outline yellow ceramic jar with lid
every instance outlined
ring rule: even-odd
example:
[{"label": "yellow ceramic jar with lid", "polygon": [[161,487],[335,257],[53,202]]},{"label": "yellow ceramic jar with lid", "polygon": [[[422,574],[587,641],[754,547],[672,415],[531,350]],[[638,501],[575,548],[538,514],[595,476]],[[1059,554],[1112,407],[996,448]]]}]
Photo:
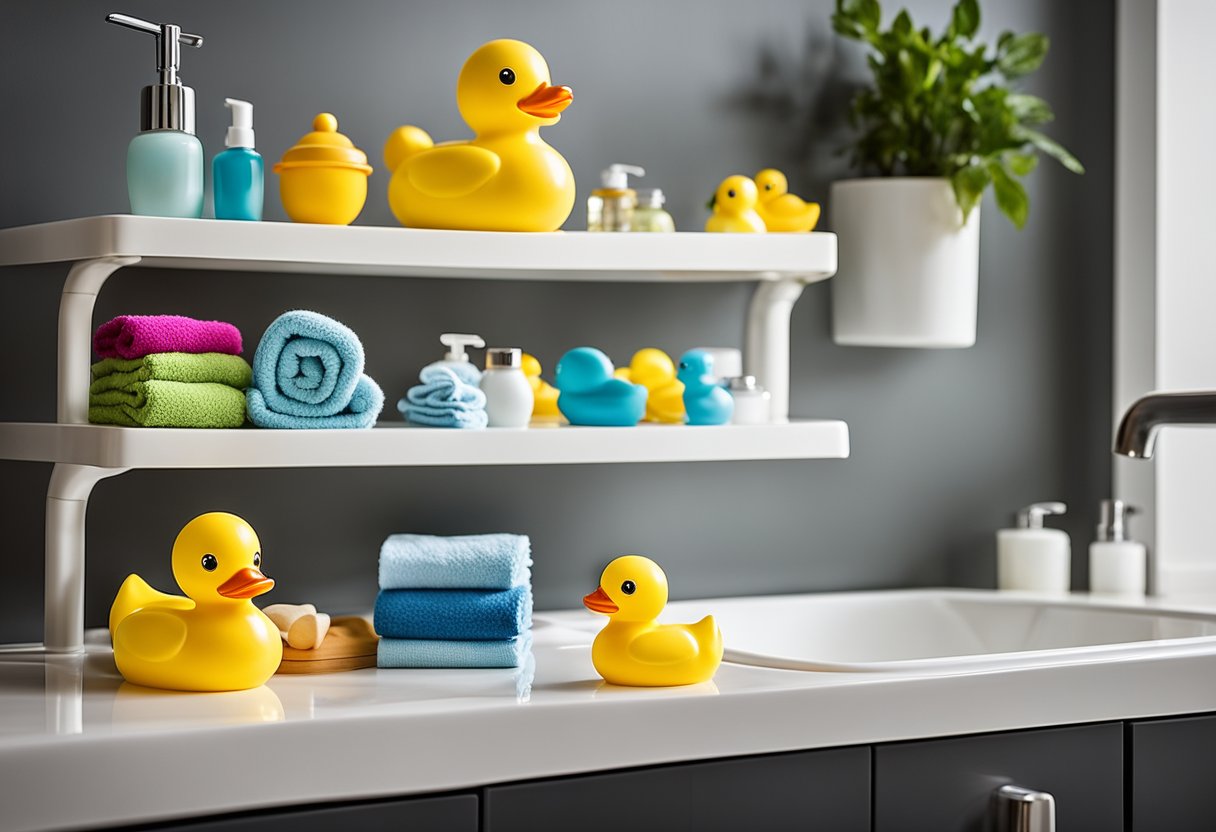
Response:
[{"label": "yellow ceramic jar with lid", "polygon": [[366,202],[368,177],[372,172],[365,153],[356,148],[348,137],[337,131],[338,121],[331,113],[320,113],[313,120],[313,131],[303,136],[297,144],[288,150],[272,170],[280,176],[280,195],[287,214],[294,222],[348,225],[356,219]]}]

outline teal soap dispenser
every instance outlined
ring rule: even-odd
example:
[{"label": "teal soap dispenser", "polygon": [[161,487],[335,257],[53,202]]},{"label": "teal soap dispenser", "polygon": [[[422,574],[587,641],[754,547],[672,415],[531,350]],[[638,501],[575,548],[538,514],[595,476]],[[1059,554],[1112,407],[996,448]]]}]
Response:
[{"label": "teal soap dispenser", "polygon": [[156,36],[158,83],[144,87],[141,94],[140,131],[129,144],[127,158],[127,181],[132,214],[142,215],[197,218],[202,216],[204,192],[204,159],[202,144],[195,135],[194,90],[183,85],[178,76],[181,44],[199,48],[204,40],[201,36],[183,33],[178,25],[158,24],[123,14],[109,14],[106,21]]},{"label": "teal soap dispenser", "polygon": [[231,112],[231,125],[227,131],[225,144],[228,149],[216,155],[213,160],[212,175],[215,218],[223,220],[245,220],[256,221],[262,219],[264,190],[264,165],[262,157],[254,150],[253,105],[248,101],[226,98],[225,105]]}]

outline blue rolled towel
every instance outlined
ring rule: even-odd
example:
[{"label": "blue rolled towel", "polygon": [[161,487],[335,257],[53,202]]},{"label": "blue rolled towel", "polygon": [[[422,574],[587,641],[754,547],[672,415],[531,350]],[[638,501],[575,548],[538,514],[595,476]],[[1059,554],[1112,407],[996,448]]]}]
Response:
[{"label": "blue rolled towel", "polygon": [[403,590],[382,590],[377,597],[374,614],[374,626],[377,633],[388,638],[495,641],[513,638],[530,629],[532,613],[532,594],[530,586],[519,586],[504,590],[416,589]]},{"label": "blue rolled towel", "polygon": [[383,542],[379,557],[379,585],[381,589],[505,589],[526,584],[530,582],[530,541],[527,536],[501,533],[450,537],[412,534],[394,534]]},{"label": "blue rolled towel", "polygon": [[409,389],[405,397],[398,401],[397,407],[407,422],[428,427],[476,429],[485,428],[487,424],[486,397],[480,389],[465,382],[449,367],[437,363],[425,366],[420,373],[421,383]]},{"label": "blue rolled towel", "polygon": [[362,345],[354,332],[339,322],[314,312],[299,310],[284,313],[269,325],[254,354],[252,387],[247,391],[247,408],[251,421],[260,427],[297,429],[302,428],[371,428],[383,406],[383,393],[373,380],[363,374],[364,356]]},{"label": "blue rolled towel", "polygon": [[377,651],[377,666],[381,668],[509,668],[522,666],[530,653],[532,637],[530,632],[525,632],[515,638],[493,641],[402,639],[384,637],[379,640]]}]

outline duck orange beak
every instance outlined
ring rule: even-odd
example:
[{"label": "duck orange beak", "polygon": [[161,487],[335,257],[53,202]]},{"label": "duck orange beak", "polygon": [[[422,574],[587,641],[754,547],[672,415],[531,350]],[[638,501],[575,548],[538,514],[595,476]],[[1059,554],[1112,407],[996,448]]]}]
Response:
[{"label": "duck orange beak", "polygon": [[537,118],[546,119],[555,118],[573,102],[572,90],[565,86],[553,86],[542,82],[534,91],[524,98],[517,102],[517,107],[522,111]]},{"label": "duck orange beak", "polygon": [[266,593],[274,587],[274,581],[255,568],[245,568],[237,572],[217,588],[218,595],[232,599],[248,599]]},{"label": "duck orange beak", "polygon": [[583,599],[584,605],[590,610],[597,613],[610,615],[617,612],[619,608],[604,591],[602,587],[597,587],[596,592],[586,595]]}]

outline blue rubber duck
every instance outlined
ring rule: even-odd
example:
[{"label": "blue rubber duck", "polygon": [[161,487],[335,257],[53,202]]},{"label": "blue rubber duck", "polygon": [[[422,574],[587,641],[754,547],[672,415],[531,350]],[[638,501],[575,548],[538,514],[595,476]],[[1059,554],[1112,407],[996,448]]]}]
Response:
[{"label": "blue rubber duck", "polygon": [[713,355],[702,350],[690,350],[680,357],[677,370],[677,379],[685,385],[683,397],[689,425],[720,425],[730,422],[734,407],[733,396],[720,386],[713,372]]},{"label": "blue rubber duck", "polygon": [[559,391],[558,408],[572,425],[607,426],[635,426],[644,414],[648,394],[645,387],[613,377],[614,368],[607,356],[600,350],[590,347],[580,347],[568,351],[559,361],[556,368],[555,385]]}]

